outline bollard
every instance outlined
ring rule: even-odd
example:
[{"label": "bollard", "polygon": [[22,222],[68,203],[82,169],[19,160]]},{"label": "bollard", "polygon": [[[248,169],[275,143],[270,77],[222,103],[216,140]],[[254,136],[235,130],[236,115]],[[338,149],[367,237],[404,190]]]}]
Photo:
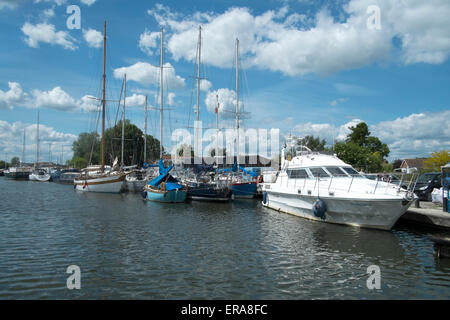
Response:
[{"label": "bollard", "polygon": [[419,200],[418,198],[415,202],[415,208],[420,208],[420,205]]}]

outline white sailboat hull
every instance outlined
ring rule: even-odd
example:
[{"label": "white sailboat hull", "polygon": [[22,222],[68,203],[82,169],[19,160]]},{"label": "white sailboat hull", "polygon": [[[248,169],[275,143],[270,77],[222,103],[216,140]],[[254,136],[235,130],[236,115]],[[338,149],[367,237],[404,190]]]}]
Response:
[{"label": "white sailboat hull", "polygon": [[396,222],[408,209],[412,202],[400,199],[382,199],[334,198],[329,196],[320,198],[326,205],[327,208],[324,220],[314,215],[313,209],[313,203],[317,200],[317,196],[275,192],[266,190],[267,193],[263,200],[263,205],[269,208],[301,217],[317,221],[348,225],[385,230],[390,230]]},{"label": "white sailboat hull", "polygon": [[31,181],[46,182],[50,181],[51,175],[49,174],[45,174],[41,175],[32,173],[29,176],[29,180]]},{"label": "white sailboat hull", "polygon": [[120,193],[124,185],[125,175],[121,174],[116,174],[112,175],[107,175],[98,177],[78,178],[74,180],[74,185],[76,190],[84,192],[89,192],[112,193]]}]

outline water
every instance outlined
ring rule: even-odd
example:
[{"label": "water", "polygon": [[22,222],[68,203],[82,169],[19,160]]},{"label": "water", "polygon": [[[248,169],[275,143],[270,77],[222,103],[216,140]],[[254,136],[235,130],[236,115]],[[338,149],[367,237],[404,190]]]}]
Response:
[{"label": "water", "polygon": [[[437,259],[433,254],[433,244],[427,237],[427,231],[410,226],[395,227],[391,232],[362,229],[310,221],[264,208],[255,200],[245,200],[224,204],[194,202],[185,204],[160,204],[142,201],[139,194],[93,194],[76,192],[71,185],[6,180],[0,177],[0,299],[260,299],[450,299],[450,261]],[[81,269],[81,290],[66,289],[66,270],[69,265],[78,265]],[[381,290],[368,290],[366,268],[374,264],[381,268]]]}]

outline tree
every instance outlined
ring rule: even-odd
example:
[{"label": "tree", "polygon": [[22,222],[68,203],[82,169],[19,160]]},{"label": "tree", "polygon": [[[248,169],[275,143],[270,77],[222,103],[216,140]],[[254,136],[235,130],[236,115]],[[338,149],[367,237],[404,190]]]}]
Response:
[{"label": "tree", "polygon": [[439,171],[441,170],[441,166],[443,166],[450,162],[450,150],[441,150],[443,151],[439,151],[433,152],[431,157],[425,160],[424,161],[424,169],[428,171]]},{"label": "tree", "polygon": [[315,151],[324,151],[325,149],[326,140],[324,139],[320,140],[320,137],[315,138],[314,136],[309,136],[309,135],[297,141],[298,146],[299,145],[303,145],[309,148],[310,150]]},{"label": "tree", "polygon": [[362,122],[354,127],[350,127],[351,132],[347,137],[347,142],[351,142],[356,144],[360,146],[364,146],[366,142],[367,138],[370,134],[367,124],[363,122]]},{"label": "tree", "polygon": [[8,163],[3,160],[0,160],[0,169],[3,169],[8,167],[9,165]]},{"label": "tree", "polygon": [[[159,158],[160,146],[159,140],[150,135],[147,135],[147,155],[144,159],[144,135],[142,131],[128,120],[125,120],[124,131],[124,165],[142,164],[144,160],[153,161]],[[84,159],[88,164],[92,151],[92,157],[91,164],[100,164],[101,160],[101,137],[95,132],[90,133],[81,133],[78,138],[73,144],[74,155],[72,161],[76,161],[76,163],[81,164],[80,158]],[[105,131],[105,164],[112,164],[116,156],[121,163],[121,147],[122,123],[120,120],[114,127],[110,128]]]},{"label": "tree", "polygon": [[177,150],[177,154],[179,157],[183,157],[183,156],[187,157],[189,156],[185,154],[187,153],[190,153],[190,156],[193,157],[194,157],[194,151],[192,146],[187,144],[182,144]]},{"label": "tree", "polygon": [[390,152],[389,148],[386,144],[381,142],[378,137],[368,136],[364,144],[372,153],[376,153],[375,152],[379,153],[382,158],[384,158],[388,156]]},{"label": "tree", "polygon": [[401,167],[401,165],[403,162],[402,160],[398,159],[397,159],[393,161],[392,166],[393,164],[393,169],[397,169]]},{"label": "tree", "polygon": [[[219,155],[226,156],[226,149],[224,148],[218,148],[218,151]],[[211,157],[215,157],[216,156],[216,152],[215,148],[211,148],[209,153]]]},{"label": "tree", "polygon": [[[81,158],[85,159],[88,164],[90,158],[92,164],[100,163],[100,139],[99,135],[95,132],[89,133],[80,133],[80,134],[77,140],[73,142],[72,149],[74,153],[72,158]],[[92,158],[91,157],[91,151],[93,151]]]},{"label": "tree", "polygon": [[85,168],[88,164],[87,160],[85,158],[79,157],[73,157],[72,160],[69,161],[68,159],[67,164],[68,165],[71,167],[77,168],[80,169]]},{"label": "tree", "polygon": [[13,157],[11,160],[11,166],[14,167],[19,166],[20,164],[20,159],[17,157]]}]

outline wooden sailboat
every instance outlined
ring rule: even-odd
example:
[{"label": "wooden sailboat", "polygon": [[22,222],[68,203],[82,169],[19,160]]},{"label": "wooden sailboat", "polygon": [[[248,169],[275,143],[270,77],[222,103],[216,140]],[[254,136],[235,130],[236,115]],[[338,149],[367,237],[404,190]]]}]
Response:
[{"label": "wooden sailboat", "polygon": [[161,29],[161,36],[160,81],[160,149],[159,172],[159,176],[148,182],[141,193],[144,199],[152,201],[169,203],[184,202],[186,199],[186,187],[178,182],[179,181],[169,174],[173,167],[173,165],[165,169],[163,162],[163,88],[163,45],[164,33]]},{"label": "wooden sailboat", "polygon": [[102,125],[101,148],[101,166],[95,170],[83,169],[81,175],[74,180],[74,185],[76,190],[86,192],[93,192],[116,193],[121,192],[126,175],[122,172],[116,170],[117,166],[117,161],[112,165],[114,166],[107,171],[105,169],[104,149],[105,131],[106,94],[105,86],[106,82],[106,72],[105,68],[106,52],[106,20],[104,26],[103,53],[103,72],[102,95]]}]

